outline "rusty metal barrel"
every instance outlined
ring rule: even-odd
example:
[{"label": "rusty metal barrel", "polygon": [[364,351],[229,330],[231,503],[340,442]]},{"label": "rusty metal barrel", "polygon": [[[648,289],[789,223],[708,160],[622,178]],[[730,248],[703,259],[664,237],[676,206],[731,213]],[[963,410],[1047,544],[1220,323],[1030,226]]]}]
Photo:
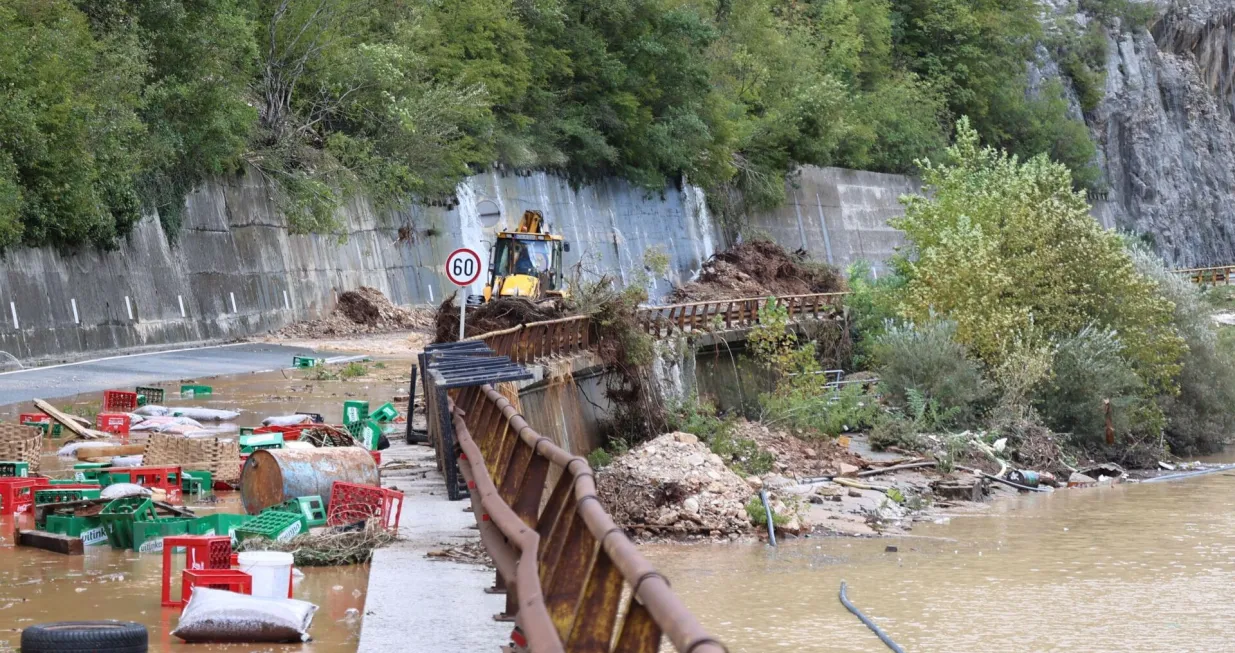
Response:
[{"label": "rusty metal barrel", "polygon": [[360,446],[307,449],[276,449],[255,451],[248,459],[242,471],[240,485],[242,503],[247,513],[254,514],[267,507],[280,504],[290,499],[306,496],[320,496],[324,503],[329,503],[332,485],[336,481],[372,485],[379,485],[378,468],[370,453]]}]

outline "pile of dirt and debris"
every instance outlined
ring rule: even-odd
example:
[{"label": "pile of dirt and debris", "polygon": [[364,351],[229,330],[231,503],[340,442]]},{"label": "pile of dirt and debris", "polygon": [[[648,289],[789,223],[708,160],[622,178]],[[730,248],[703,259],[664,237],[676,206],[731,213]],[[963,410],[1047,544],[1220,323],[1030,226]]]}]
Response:
[{"label": "pile of dirt and debris", "polygon": [[772,430],[763,424],[739,419],[734,425],[734,437],[753,440],[760,450],[772,454],[775,460],[774,464],[777,471],[803,477],[838,474],[867,467],[868,461],[831,438],[822,438],[808,441],[781,430]]},{"label": "pile of dirt and debris", "polygon": [[692,434],[678,432],[662,435],[617,458],[596,474],[597,493],[616,523],[638,535],[692,535],[703,534],[714,536],[744,533],[752,526],[744,507],[752,493],[750,486]]},{"label": "pile of dirt and debris", "polygon": [[[509,328],[522,324],[555,319],[566,316],[566,312],[557,301],[534,302],[526,298],[514,297],[501,297],[475,307],[469,307],[466,320],[466,336],[471,337]],[[436,343],[458,341],[458,328],[459,310],[455,296],[452,295],[442,302],[436,312],[435,321]]]},{"label": "pile of dirt and debris", "polygon": [[275,337],[289,339],[318,338],[424,329],[432,325],[432,315],[425,309],[410,310],[393,305],[381,291],[370,287],[361,286],[355,290],[350,290],[340,294],[337,305],[331,313],[323,318],[291,324],[276,332]]},{"label": "pile of dirt and debris", "polygon": [[784,296],[843,291],[848,289],[844,277],[838,270],[825,264],[808,262],[803,252],[790,253],[778,244],[764,240],[756,240],[741,244],[714,255],[704,263],[697,279],[673,290],[667,298],[673,303],[759,297],[771,295]]}]

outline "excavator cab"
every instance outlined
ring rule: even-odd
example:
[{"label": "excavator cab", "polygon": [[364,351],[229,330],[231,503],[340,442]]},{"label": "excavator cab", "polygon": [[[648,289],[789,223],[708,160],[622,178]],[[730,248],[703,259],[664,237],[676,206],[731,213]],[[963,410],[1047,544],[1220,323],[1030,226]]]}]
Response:
[{"label": "excavator cab", "polygon": [[549,234],[544,228],[543,215],[538,211],[526,211],[517,230],[513,232],[499,232],[491,253],[489,279],[483,293],[484,301],[503,296],[521,296],[536,300],[566,294],[566,285],[563,273],[563,252],[569,249],[561,236]]}]

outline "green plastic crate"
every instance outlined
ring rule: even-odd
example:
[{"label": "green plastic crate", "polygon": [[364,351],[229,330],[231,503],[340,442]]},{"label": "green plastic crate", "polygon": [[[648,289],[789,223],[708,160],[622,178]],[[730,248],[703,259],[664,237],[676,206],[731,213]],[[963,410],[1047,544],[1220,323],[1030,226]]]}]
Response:
[{"label": "green plastic crate", "polygon": [[399,413],[392,403],[389,402],[384,404],[370,414],[369,417],[379,422],[388,422],[397,418]]},{"label": "green plastic crate", "polygon": [[376,450],[383,430],[381,425],[372,420],[367,419],[361,422],[345,425],[348,431],[356,442],[370,451]]},{"label": "green plastic crate", "polygon": [[45,504],[70,502],[88,499],[96,499],[100,498],[101,489],[94,489],[75,488],[71,489],[43,489],[34,491],[34,500],[36,505]]},{"label": "green plastic crate", "polygon": [[161,552],[163,548],[163,538],[167,536],[182,535],[188,534],[189,524],[192,520],[183,518],[160,518],[153,521],[137,521],[132,526],[132,549],[137,552],[145,553],[154,552]]},{"label": "green plastic crate", "polygon": [[343,410],[343,419],[344,425],[349,425],[363,421],[369,416],[369,404],[367,401],[353,400],[344,401]]},{"label": "green plastic crate", "polygon": [[62,428],[60,424],[47,422],[22,422],[23,425],[39,427],[43,432],[44,437],[60,438],[62,434]]},{"label": "green plastic crate", "polygon": [[226,535],[231,537],[234,543],[236,539],[236,530],[242,525],[254,519],[252,515],[227,513],[216,513],[192,519],[189,526],[189,535]]},{"label": "green plastic crate", "polygon": [[239,436],[253,435],[255,431],[255,427],[241,427],[239,431]]},{"label": "green plastic crate", "polygon": [[212,473],[208,471],[198,470],[192,471],[182,471],[181,488],[183,493],[187,494],[199,492],[203,494],[211,493],[213,488],[213,480]]},{"label": "green plastic crate", "polygon": [[[74,478],[75,479],[48,479],[47,483],[52,486],[65,485],[79,485],[84,483],[87,484],[92,483],[92,481],[80,481]],[[93,482],[94,485],[100,485],[96,482]]]},{"label": "green plastic crate", "polygon": [[138,397],[138,405],[142,406],[150,404],[160,404],[164,402],[165,393],[164,388],[144,386],[138,386],[134,389]]},{"label": "green plastic crate", "polygon": [[103,463],[87,463],[78,463],[74,465],[74,482],[100,482],[100,476],[110,465]]},{"label": "green plastic crate", "polygon": [[293,356],[293,366],[297,368],[312,368],[322,363],[317,359],[312,357],[300,356]]},{"label": "green plastic crate", "polygon": [[28,477],[29,463],[22,461],[0,461],[0,477]]},{"label": "green plastic crate", "polygon": [[284,435],[281,433],[264,433],[239,437],[240,453],[245,454],[250,454],[257,450],[264,449],[279,449],[284,447]]},{"label": "green plastic crate", "polygon": [[108,540],[106,533],[102,527],[100,517],[96,516],[90,517],[82,517],[67,515],[49,515],[43,527],[45,531],[82,539],[87,546],[106,544]]},{"label": "green plastic crate", "polygon": [[139,521],[157,521],[157,515],[154,510],[153,503],[148,497],[138,496],[132,496],[116,499],[106,504],[99,516],[109,542],[113,548],[133,548],[133,524]]},{"label": "green plastic crate", "polygon": [[307,527],[325,526],[327,520],[325,505],[320,496],[313,495],[301,497],[289,500],[277,506],[278,510],[300,514],[304,517]]},{"label": "green plastic crate", "polygon": [[182,385],[180,391],[181,396],[184,397],[191,398],[212,395],[212,387],[205,385]]},{"label": "green plastic crate", "polygon": [[237,528],[234,534],[236,541],[258,537],[278,541],[286,541],[307,530],[305,517],[298,513],[292,513],[279,510],[267,509]]}]

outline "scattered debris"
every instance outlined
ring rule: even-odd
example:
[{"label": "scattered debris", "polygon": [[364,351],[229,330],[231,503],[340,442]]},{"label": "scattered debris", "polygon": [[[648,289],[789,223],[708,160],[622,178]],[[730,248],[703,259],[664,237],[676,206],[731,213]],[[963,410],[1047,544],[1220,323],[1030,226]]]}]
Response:
[{"label": "scattered debris", "polygon": [[431,550],[425,555],[430,558],[484,566],[493,569],[494,565],[490,556],[479,541],[457,544],[445,545],[440,549]]},{"label": "scattered debris", "polygon": [[306,533],[285,541],[257,538],[246,539],[237,545],[237,551],[280,551],[293,553],[296,566],[333,566],[363,563],[371,560],[373,551],[390,544],[396,539],[395,532],[378,527],[374,524],[363,528],[355,529],[338,528],[324,533]]}]

